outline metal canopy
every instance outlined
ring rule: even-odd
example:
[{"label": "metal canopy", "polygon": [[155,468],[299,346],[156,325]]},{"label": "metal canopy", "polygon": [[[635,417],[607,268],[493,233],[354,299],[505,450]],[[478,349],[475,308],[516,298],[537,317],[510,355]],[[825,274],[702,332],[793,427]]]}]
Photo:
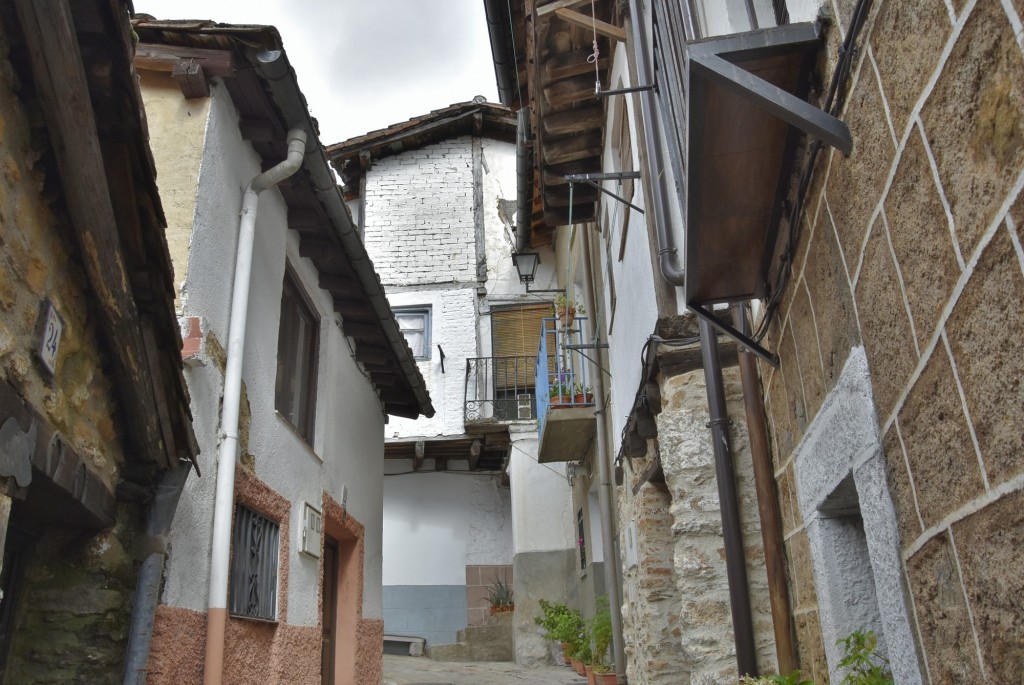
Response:
[{"label": "metal canopy", "polygon": [[688,307],[774,365],[778,358],[710,314],[710,305],[765,297],[779,225],[800,130],[848,154],[852,149],[852,138],[844,123],[805,101],[809,72],[821,42],[817,24],[796,24],[690,43],[687,48],[689,89],[688,112],[685,290]]}]

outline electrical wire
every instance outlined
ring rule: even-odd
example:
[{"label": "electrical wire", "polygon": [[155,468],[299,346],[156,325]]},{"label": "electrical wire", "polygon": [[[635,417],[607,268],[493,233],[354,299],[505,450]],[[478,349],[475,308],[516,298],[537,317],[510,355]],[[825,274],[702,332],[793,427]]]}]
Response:
[{"label": "electrical wire", "polygon": [[[787,288],[791,277],[795,249],[798,245],[801,234],[801,216],[807,191],[814,171],[817,157],[824,145],[820,139],[815,139],[811,144],[807,160],[800,178],[794,202],[790,212],[786,247],[780,258],[781,263],[776,283],[772,284],[771,292],[766,302],[766,310],[753,337],[754,342],[761,342],[767,333],[780,306],[783,294]],[[859,0],[854,12],[849,30],[839,51],[839,56],[828,90],[824,110],[832,116],[837,116],[842,111],[848,92],[846,87],[855,57],[859,52],[856,43],[872,4],[872,0]]]}]

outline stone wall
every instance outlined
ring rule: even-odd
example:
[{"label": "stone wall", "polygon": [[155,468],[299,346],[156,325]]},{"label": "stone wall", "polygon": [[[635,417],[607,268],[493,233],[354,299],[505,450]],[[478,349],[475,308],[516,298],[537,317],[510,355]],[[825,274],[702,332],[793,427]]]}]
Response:
[{"label": "stone wall", "polygon": [[[89,301],[89,293],[60,198],[62,193],[58,173],[46,166],[45,150],[49,142],[37,111],[30,116],[22,100],[18,76],[10,64],[6,14],[0,19],[0,376],[31,411],[39,435],[57,434],[107,493],[104,499],[111,502],[123,456],[117,422],[119,415]],[[46,474],[33,472],[33,489],[16,491],[6,546],[24,549],[24,573],[19,593],[3,599],[16,604],[12,645],[5,673],[6,683],[120,683],[137,568],[131,548],[142,516],[137,508],[125,505],[116,510],[114,526],[100,533],[46,523],[68,494],[53,487],[46,491]],[[46,300],[52,302],[65,324],[52,379],[37,360],[40,310]],[[0,426],[12,417],[0,414]]]},{"label": "stone wall", "polygon": [[[1024,164],[1024,59],[1020,42],[1022,4],[992,0],[947,3],[890,1],[876,4],[863,33],[844,118],[854,135],[853,155],[822,155],[809,193],[792,281],[767,343],[783,359],[779,371],[762,366],[783,516],[802,669],[819,684],[829,681],[807,527],[799,506],[793,452],[836,384],[851,349],[862,343],[867,355],[873,401],[882,438],[885,471],[899,530],[899,562],[912,607],[911,622],[925,682],[1011,682],[1024,658],[1024,625],[1018,619],[1024,583],[1020,556],[1012,553],[1024,541],[1022,432],[1024,363],[1019,353],[1024,295],[1024,251],[1022,247]],[[837,44],[848,25],[851,3],[840,3],[839,24],[830,39],[828,61],[834,63]]]},{"label": "stone wall", "polygon": [[[635,497],[631,491],[646,463],[638,460],[627,471],[630,475],[620,493],[621,529],[635,521],[639,564],[624,570],[624,622],[631,683],[733,683],[737,674],[721,518],[703,370],[661,379],[663,411],[658,415],[658,446],[666,483],[661,486],[646,484]],[[723,371],[728,413],[733,422],[731,433],[758,665],[767,673],[775,667],[775,651],[753,475],[738,371],[734,368]]]}]

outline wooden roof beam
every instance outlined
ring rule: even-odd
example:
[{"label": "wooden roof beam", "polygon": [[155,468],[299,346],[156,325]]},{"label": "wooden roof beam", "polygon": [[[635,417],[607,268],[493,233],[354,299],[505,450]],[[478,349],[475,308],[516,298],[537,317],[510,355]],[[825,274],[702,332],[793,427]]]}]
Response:
[{"label": "wooden roof beam", "polygon": [[627,39],[625,31],[621,28],[614,25],[586,15],[574,10],[566,8],[561,8],[555,11],[556,16],[573,25],[590,30],[596,30],[597,33],[610,39],[625,43]]}]

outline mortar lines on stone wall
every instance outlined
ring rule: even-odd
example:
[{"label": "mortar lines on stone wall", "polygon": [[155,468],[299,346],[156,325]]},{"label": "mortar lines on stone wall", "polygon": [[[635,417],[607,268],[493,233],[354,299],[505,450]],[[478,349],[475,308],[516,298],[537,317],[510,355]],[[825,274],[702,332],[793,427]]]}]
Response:
[{"label": "mortar lines on stone wall", "polygon": [[919,526],[921,531],[925,530],[926,526],[919,505],[916,485],[910,475],[912,471],[907,452],[906,444],[898,421],[893,424],[899,444],[911,491],[913,504],[919,522]]},{"label": "mortar lines on stone wall", "polygon": [[[979,0],[969,0],[968,6],[965,10],[959,23],[953,25],[951,33],[936,63],[936,67],[923,88],[917,101],[912,108],[904,130],[900,136],[888,173],[880,194],[878,202],[869,219],[861,245],[851,285],[855,286],[860,274],[867,245],[871,233],[870,229],[884,208],[884,203],[888,195],[914,125],[920,122],[920,113],[941,75],[969,17],[970,12]],[[883,82],[876,72],[876,83],[884,111],[888,114],[888,100]],[[851,93],[862,76],[863,69],[861,65],[853,83],[850,87]],[[865,55],[871,55],[871,62],[875,65],[872,48],[869,44]],[[940,196],[945,201],[941,180],[937,179]],[[925,148],[930,153],[930,148],[922,126]],[[833,151],[833,157],[841,152]],[[846,107],[851,106],[848,100]]]},{"label": "mortar lines on stone wall", "polygon": [[971,415],[962,383],[960,379],[954,355],[949,342],[947,333],[944,329],[941,334],[942,343],[951,365],[956,386],[961,403],[961,407],[967,420],[968,430],[971,440],[976,452],[976,457],[986,491],[991,488],[980,445],[977,437],[973,419]]},{"label": "mortar lines on stone wall", "polygon": [[[996,214],[996,218],[987,229],[979,241],[977,247],[961,274],[939,316],[935,330],[928,343],[922,350],[917,366],[897,398],[891,415],[887,417],[882,426],[883,434],[892,425],[910,392],[916,384],[945,330],[945,326],[963,291],[973,275],[982,255],[992,241],[999,229],[1005,227],[1005,220],[1010,208],[1024,186],[1024,171],[1022,171]],[[952,371],[958,383],[960,382],[958,371],[954,363]]]},{"label": "mortar lines on stone wall", "polygon": [[[918,612],[916,598],[909,586],[908,581],[905,586],[905,595],[909,603],[911,627],[915,635],[918,655],[923,661],[924,673],[929,684],[934,682],[931,675],[928,653],[924,646],[923,634]],[[900,563],[902,573],[904,579],[910,579],[909,570],[905,559],[901,558]]]},{"label": "mortar lines on stone wall", "polygon": [[923,122],[917,114],[914,118],[918,126],[918,131],[924,147],[925,154],[935,182],[937,192],[944,211],[946,215],[948,228],[951,238],[955,255],[961,270],[965,267],[965,263],[960,246],[960,242],[956,235],[956,225],[950,204],[947,198],[945,190],[942,184],[936,160],[926,136]]},{"label": "mortar lines on stone wall", "polygon": [[1017,233],[1017,226],[1012,216],[1008,213],[1006,217],[1006,223],[1010,235],[1010,239],[1014,246],[1023,274],[1024,272],[1024,246],[1022,246]]},{"label": "mortar lines on stone wall", "polygon": [[920,536],[909,545],[902,553],[904,560],[908,560],[916,554],[930,540],[941,533],[951,531],[953,525],[981,511],[1004,497],[1024,489],[1024,472],[993,487],[989,490],[969,501],[957,510],[948,514],[937,523],[923,531]]},{"label": "mortar lines on stone wall", "polygon": [[[921,349],[918,332],[904,278],[902,269],[892,241],[891,232],[886,212],[882,210],[877,214],[876,225],[880,222],[881,230],[889,250],[889,254],[892,259],[903,305],[910,324],[912,342],[919,359],[921,355]],[[862,252],[862,265],[863,263],[863,250]]]},{"label": "mortar lines on stone wall", "polygon": [[868,44],[867,53],[867,60],[871,67],[876,81],[879,85],[880,97],[882,107],[886,120],[888,130],[894,147],[898,147],[899,141],[896,135],[891,112],[888,101],[881,88],[882,78],[874,56],[872,47]]},{"label": "mortar lines on stone wall", "polygon": [[1012,0],[1002,0],[1002,5],[1006,13],[1017,39],[1018,44],[1024,51],[1024,26],[1014,7]]},{"label": "mortar lines on stone wall", "polygon": [[981,648],[970,598],[966,585],[953,530],[950,526],[949,533],[949,540],[953,558],[956,568],[971,628],[971,632],[974,642],[978,659],[979,667],[984,680],[988,680],[986,673],[986,662]]}]

